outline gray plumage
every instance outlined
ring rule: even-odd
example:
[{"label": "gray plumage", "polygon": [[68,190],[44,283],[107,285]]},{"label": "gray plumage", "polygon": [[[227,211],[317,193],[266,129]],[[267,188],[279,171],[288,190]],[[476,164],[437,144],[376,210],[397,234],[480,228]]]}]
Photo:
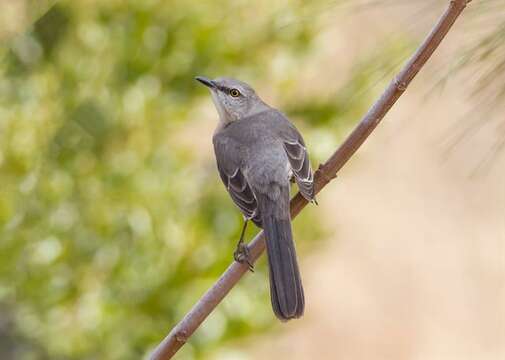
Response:
[{"label": "gray plumage", "polygon": [[265,231],[269,269],[272,306],[276,316],[282,320],[300,317],[304,310],[304,296],[291,229],[289,197],[290,177],[294,178],[303,196],[310,201],[314,199],[313,175],[305,145],[301,135],[282,113],[263,102],[249,85],[234,79],[222,78],[214,80],[199,77],[196,79],[209,87],[220,118],[220,122],[213,136],[213,141],[219,174],[231,197],[247,219],[251,220]]}]

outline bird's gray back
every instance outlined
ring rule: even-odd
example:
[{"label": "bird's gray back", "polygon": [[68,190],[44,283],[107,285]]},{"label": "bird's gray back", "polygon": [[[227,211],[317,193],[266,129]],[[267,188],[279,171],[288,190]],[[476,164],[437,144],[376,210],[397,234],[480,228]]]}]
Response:
[{"label": "bird's gray back", "polygon": [[226,143],[228,156],[233,158],[228,160],[239,166],[252,188],[262,188],[269,187],[271,192],[271,185],[284,186],[289,185],[289,165],[287,156],[282,144],[282,133],[288,131],[292,124],[277,111],[272,109],[233,122],[216,132],[214,136],[214,143]]}]

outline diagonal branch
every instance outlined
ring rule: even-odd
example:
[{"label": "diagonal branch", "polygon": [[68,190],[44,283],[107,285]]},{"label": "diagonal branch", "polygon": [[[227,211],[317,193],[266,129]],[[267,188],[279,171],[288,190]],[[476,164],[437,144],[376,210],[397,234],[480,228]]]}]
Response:
[{"label": "diagonal branch", "polygon": [[[315,187],[317,193],[335,177],[337,173],[359,148],[406,89],[412,80],[437,48],[465,7],[472,0],[451,0],[446,10],[425,40],[398,74],[391,82],[381,96],[371,108],[344,142],[316,172]],[[248,270],[247,264],[233,262],[215,283],[172,330],[158,346],[151,355],[151,360],[169,360],[180,349],[199,326],[222,300]],[[248,245],[253,263],[263,253],[265,246],[263,230]],[[299,192],[291,201],[291,215],[293,219],[308,203]]]}]

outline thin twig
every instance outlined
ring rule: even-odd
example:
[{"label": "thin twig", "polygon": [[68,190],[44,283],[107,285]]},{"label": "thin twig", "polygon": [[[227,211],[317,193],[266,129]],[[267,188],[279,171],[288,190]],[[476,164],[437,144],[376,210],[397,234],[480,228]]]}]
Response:
[{"label": "thin twig", "polygon": [[[399,73],[391,82],[384,92],[344,142],[324,164],[320,166],[316,173],[315,180],[316,193],[329,183],[363,143],[393,105],[406,89],[412,80],[437,48],[460,14],[471,0],[451,0],[445,12],[428,36]],[[151,360],[168,360],[183,346],[198,327],[222,300],[248,270],[248,265],[233,262],[215,283],[172,330],[152,353]],[[248,245],[253,263],[263,253],[265,246],[263,232],[260,232]],[[293,218],[307,205],[307,201],[298,193],[291,201],[291,214]]]}]

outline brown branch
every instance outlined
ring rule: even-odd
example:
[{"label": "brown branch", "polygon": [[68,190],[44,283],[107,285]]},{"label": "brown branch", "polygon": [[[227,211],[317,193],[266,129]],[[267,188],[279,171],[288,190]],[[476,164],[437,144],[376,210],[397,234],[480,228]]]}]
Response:
[{"label": "brown branch", "polygon": [[[412,80],[437,48],[460,14],[471,0],[451,0],[445,12],[428,36],[399,73],[391,82],[384,92],[344,142],[322,166],[317,170],[315,178],[316,193],[329,183],[363,143],[406,89]],[[156,348],[151,356],[151,360],[163,360],[170,359],[180,349],[199,326],[235,285],[248,270],[248,265],[233,262],[221,276],[218,280],[202,297]],[[248,244],[253,263],[263,253],[265,246],[263,232],[261,232]],[[293,218],[307,205],[306,200],[298,193],[291,201],[291,214]]]}]

